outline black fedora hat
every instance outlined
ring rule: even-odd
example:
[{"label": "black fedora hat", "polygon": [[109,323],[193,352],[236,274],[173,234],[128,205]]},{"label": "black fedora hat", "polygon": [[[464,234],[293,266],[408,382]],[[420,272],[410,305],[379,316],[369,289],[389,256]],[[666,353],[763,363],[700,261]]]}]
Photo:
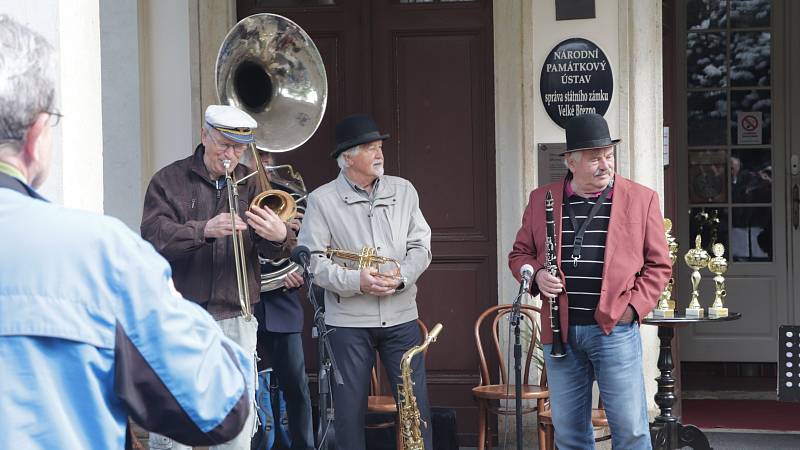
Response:
[{"label": "black fedora hat", "polygon": [[390,134],[381,134],[375,121],[369,116],[365,114],[355,114],[344,119],[337,124],[335,129],[336,145],[335,149],[331,154],[332,158],[337,158],[341,153],[348,149],[358,145],[378,140],[384,140],[388,138]]},{"label": "black fedora hat", "polygon": [[590,149],[607,147],[619,143],[621,139],[611,139],[608,124],[602,115],[592,113],[577,116],[570,119],[565,125],[566,141],[567,146],[562,155],[571,152]]}]

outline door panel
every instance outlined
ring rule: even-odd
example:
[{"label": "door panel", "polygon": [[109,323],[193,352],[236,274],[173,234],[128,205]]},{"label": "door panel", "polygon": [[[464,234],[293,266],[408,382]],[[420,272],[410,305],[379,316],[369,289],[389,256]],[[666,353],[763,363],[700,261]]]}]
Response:
[{"label": "door panel", "polygon": [[478,416],[470,389],[479,383],[478,362],[471,325],[484,309],[497,303],[496,232],[493,128],[491,2],[405,4],[394,1],[373,1],[372,5],[373,31],[373,106],[379,123],[388,125],[393,138],[385,142],[388,173],[396,172],[412,181],[420,193],[421,208],[432,229],[433,262],[421,280],[418,301],[421,318],[429,325],[442,321],[445,328],[437,343],[429,349],[427,356],[432,404],[456,409],[462,445],[474,442]]},{"label": "door panel", "polygon": [[[339,169],[329,155],[333,145],[335,122],[354,112],[372,113],[381,128],[392,136],[383,145],[387,174],[408,178],[419,192],[422,211],[432,229],[433,262],[418,282],[420,318],[430,327],[441,321],[445,331],[427,353],[429,389],[432,405],[456,409],[461,445],[474,445],[478,412],[470,389],[479,383],[479,364],[472,335],[474,321],[484,309],[497,303],[494,124],[493,120],[492,5],[489,0],[448,2],[433,1],[421,3],[393,0],[337,0],[301,1],[281,0],[238,0],[239,18],[258,12],[274,12],[294,20],[311,36],[323,56],[329,81],[329,104],[320,130],[301,148],[279,156],[279,160],[293,164],[302,174],[310,190],[336,177]],[[316,372],[316,342],[305,336],[305,349],[309,372]],[[307,307],[307,324],[313,315]]]}]

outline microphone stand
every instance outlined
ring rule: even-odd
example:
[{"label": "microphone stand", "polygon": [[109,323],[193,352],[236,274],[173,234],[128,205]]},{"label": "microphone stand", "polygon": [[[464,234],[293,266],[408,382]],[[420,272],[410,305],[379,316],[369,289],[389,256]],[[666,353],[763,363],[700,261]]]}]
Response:
[{"label": "microphone stand", "polygon": [[517,450],[523,450],[522,392],[522,374],[521,367],[522,349],[520,335],[521,307],[521,300],[524,293],[524,281],[520,287],[520,291],[513,302],[510,320],[510,325],[514,326],[514,358],[515,392],[515,408],[516,430],[516,446]]},{"label": "microphone stand", "polygon": [[344,383],[335,360],[333,352],[328,339],[328,334],[334,330],[327,330],[324,317],[324,311],[319,305],[316,299],[313,287],[314,274],[309,269],[309,264],[303,264],[303,276],[307,292],[307,296],[314,309],[314,328],[311,336],[318,339],[319,370],[318,375],[318,401],[319,417],[317,429],[318,450],[327,450],[329,441],[327,437],[332,428],[333,421],[335,420],[334,407],[329,378],[332,371],[334,380],[339,385],[343,385]]}]

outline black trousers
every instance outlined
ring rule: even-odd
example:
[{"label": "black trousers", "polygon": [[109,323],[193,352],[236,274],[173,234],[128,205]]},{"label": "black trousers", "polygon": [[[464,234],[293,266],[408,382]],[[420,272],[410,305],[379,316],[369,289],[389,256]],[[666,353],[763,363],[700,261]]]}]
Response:
[{"label": "black trousers", "polygon": [[[371,378],[371,370],[375,364],[376,350],[379,355],[390,379],[393,396],[397,397],[397,386],[401,381],[400,363],[403,353],[410,348],[421,343],[421,333],[415,320],[406,323],[386,328],[365,328],[329,327],[336,330],[330,334],[330,342],[336,361],[344,382],[342,387],[333,382],[333,392],[335,412],[335,432],[336,448],[340,450],[365,450],[365,417]],[[426,449],[432,449],[432,433],[423,354],[419,354],[412,361],[414,392],[422,419],[429,427],[420,426]]]},{"label": "black trousers", "polygon": [[315,448],[314,443],[311,402],[307,376],[306,374],[302,341],[300,333],[284,333],[260,332],[259,337],[264,349],[269,353],[271,365],[285,396],[289,425],[290,436],[292,441],[291,450],[311,450]]}]

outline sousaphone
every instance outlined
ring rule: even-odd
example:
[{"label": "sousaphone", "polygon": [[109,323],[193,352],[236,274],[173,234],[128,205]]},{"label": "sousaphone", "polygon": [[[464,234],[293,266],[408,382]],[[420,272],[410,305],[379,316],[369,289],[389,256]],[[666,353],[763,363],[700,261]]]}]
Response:
[{"label": "sousaphone", "polygon": [[[304,144],[315,132],[323,119],[328,95],[326,72],[319,51],[305,31],[292,21],[279,15],[264,13],[245,17],[229,31],[220,48],[216,63],[216,86],[220,103],[236,107],[250,114],[259,123],[254,132],[256,149],[268,152],[288,152]],[[253,158],[258,170],[247,177],[258,174],[263,191],[253,202],[273,210],[285,221],[292,220],[298,210],[303,211],[307,193],[301,174],[290,165],[274,166],[263,166],[258,155],[254,153]],[[278,261],[262,260],[261,292],[282,288],[284,278],[290,273],[299,270],[298,266],[284,259]]]}]

